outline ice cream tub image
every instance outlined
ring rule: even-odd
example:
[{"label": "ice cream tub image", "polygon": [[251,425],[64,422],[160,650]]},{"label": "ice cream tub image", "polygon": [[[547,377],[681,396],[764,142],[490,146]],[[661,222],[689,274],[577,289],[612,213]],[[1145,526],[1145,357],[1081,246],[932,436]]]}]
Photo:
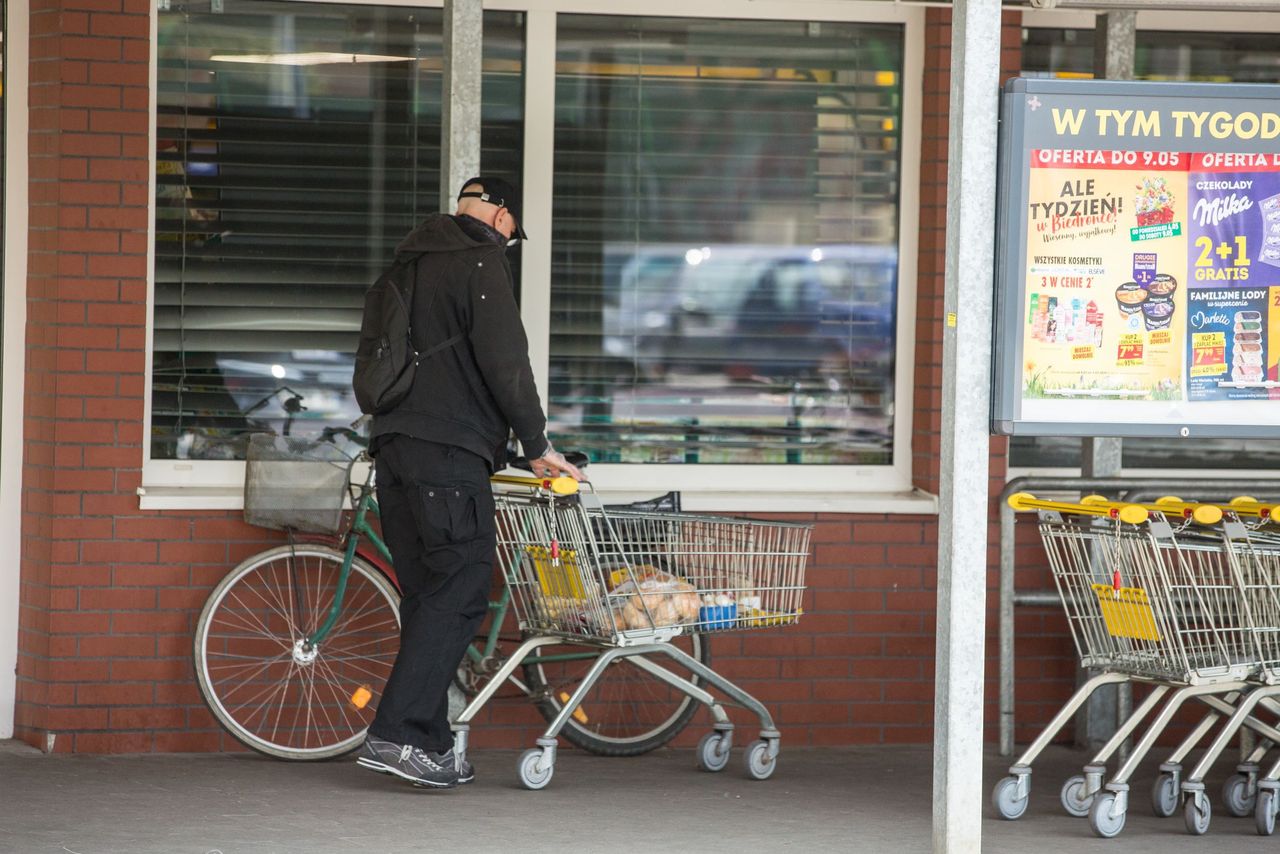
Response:
[{"label": "ice cream tub image", "polygon": [[1261,345],[1261,332],[1241,332],[1234,335],[1234,340],[1237,345],[1244,344],[1256,344]]},{"label": "ice cream tub image", "polygon": [[1261,321],[1261,312],[1250,310],[1245,310],[1235,312],[1235,321]]},{"label": "ice cream tub image", "polygon": [[1170,325],[1174,312],[1175,307],[1171,300],[1165,299],[1150,299],[1141,304],[1141,310],[1147,330],[1165,329]]},{"label": "ice cream tub image", "polygon": [[1233,344],[1235,354],[1259,354],[1259,358],[1262,351],[1262,344],[1256,341],[1250,342],[1241,342],[1238,337]]},{"label": "ice cream tub image", "polygon": [[1233,356],[1233,367],[1261,367],[1262,363],[1262,354],[1259,352],[1248,352],[1236,351]]},{"label": "ice cream tub image", "polygon": [[1232,369],[1231,376],[1233,382],[1260,382],[1262,379],[1262,371],[1261,367],[1241,367]]},{"label": "ice cream tub image", "polygon": [[1233,331],[1237,334],[1248,332],[1261,332],[1261,321],[1236,321]]},{"label": "ice cream tub image", "polygon": [[1148,292],[1153,296],[1172,296],[1177,289],[1178,283],[1174,277],[1168,274],[1163,273],[1159,273],[1147,287]]},{"label": "ice cream tub image", "polygon": [[1121,312],[1128,315],[1134,315],[1142,311],[1142,306],[1148,299],[1150,295],[1148,291],[1136,282],[1127,282],[1116,288],[1116,298],[1118,306]]}]

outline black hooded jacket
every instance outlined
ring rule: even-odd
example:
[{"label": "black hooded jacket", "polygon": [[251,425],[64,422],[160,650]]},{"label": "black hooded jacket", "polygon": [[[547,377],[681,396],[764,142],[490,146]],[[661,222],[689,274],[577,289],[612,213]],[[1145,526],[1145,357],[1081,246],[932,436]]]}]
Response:
[{"label": "black hooded jacket", "polygon": [[413,339],[419,352],[425,352],[457,336],[456,342],[427,356],[419,363],[410,392],[394,409],[374,417],[372,434],[375,453],[381,437],[399,434],[463,448],[491,461],[495,471],[505,466],[505,447],[509,430],[513,430],[528,458],[535,459],[548,451],[544,417],[528,355],[528,343],[514,296],[511,272],[502,247],[483,238],[481,229],[464,229],[453,215],[431,215],[399,244],[396,251],[397,261],[420,253],[412,312]]}]

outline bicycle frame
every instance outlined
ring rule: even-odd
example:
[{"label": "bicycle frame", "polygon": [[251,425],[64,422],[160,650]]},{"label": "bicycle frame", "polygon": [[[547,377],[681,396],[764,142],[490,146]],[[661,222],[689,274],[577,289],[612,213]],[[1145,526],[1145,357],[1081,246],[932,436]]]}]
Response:
[{"label": "bicycle frame", "polygon": [[[369,522],[369,515],[380,518],[380,511],[371,485],[372,469],[369,478],[360,486],[351,525],[345,537],[344,556],[332,604],[326,619],[307,639],[306,646],[310,648],[321,643],[337,622],[340,616],[353,560],[358,553],[380,567],[394,567],[391,554],[385,542]],[[505,583],[498,598],[487,603],[493,618],[482,648],[478,649],[474,641],[466,647],[466,656],[474,662],[479,663],[490,659],[496,651],[501,629],[511,604],[511,594]],[[598,651],[528,657],[525,661],[530,664],[549,663],[594,659],[599,655]],[[496,476],[494,481],[514,483],[538,482],[542,479]],[[373,545],[378,560],[359,547],[363,538]],[[399,589],[398,579],[392,577],[393,584]]]}]

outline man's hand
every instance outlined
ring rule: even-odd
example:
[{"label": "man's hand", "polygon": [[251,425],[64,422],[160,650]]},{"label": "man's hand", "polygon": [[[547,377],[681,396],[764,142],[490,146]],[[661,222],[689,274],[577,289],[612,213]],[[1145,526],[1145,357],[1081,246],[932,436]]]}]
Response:
[{"label": "man's hand", "polygon": [[531,467],[534,474],[539,477],[556,477],[562,475],[567,475],[578,481],[582,481],[584,477],[581,471],[576,467],[568,462],[563,455],[550,448],[543,456],[531,461]]}]

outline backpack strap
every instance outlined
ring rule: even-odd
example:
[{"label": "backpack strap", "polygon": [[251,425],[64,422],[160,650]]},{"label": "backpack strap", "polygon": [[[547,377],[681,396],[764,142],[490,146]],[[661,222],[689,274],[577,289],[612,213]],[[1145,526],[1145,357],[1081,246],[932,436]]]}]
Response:
[{"label": "backpack strap", "polygon": [[[406,261],[405,265],[410,266],[414,284],[409,306],[409,321],[408,330],[409,344],[414,353],[414,364],[416,365],[425,359],[456,344],[465,337],[462,333],[456,334],[445,340],[425,350],[419,350],[413,340],[413,325],[414,313],[413,302],[417,295],[417,264],[420,258],[427,253],[423,252]],[[439,291],[439,287],[433,287],[431,291],[430,301],[428,304],[427,315],[429,319]]]}]

